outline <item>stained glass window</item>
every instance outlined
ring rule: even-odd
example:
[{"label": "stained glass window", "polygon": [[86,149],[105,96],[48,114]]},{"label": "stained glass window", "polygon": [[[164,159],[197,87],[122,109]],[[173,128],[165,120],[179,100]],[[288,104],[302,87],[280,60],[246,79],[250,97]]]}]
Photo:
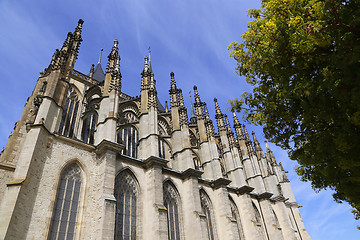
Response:
[{"label": "stained glass window", "polygon": [[116,209],[115,228],[115,240],[136,240],[136,225],[137,221],[136,217],[137,211],[137,202],[138,192],[135,180],[132,176],[128,171],[123,171],[117,176],[115,180],[115,184],[114,195],[117,201]]},{"label": "stained glass window", "polygon": [[205,216],[206,220],[207,232],[209,240],[214,240],[214,230],[212,220],[212,216],[211,211],[212,213],[210,201],[207,195],[202,191],[200,191],[200,195],[202,212]]},{"label": "stained glass window", "polygon": [[60,178],[60,182],[57,191],[57,196],[53,215],[52,219],[49,240],[60,240],[65,239],[69,240],[74,239],[77,216],[78,211],[79,199],[81,187],[81,171],[79,166],[75,162],[63,170]]},{"label": "stained glass window", "polygon": [[238,209],[236,206],[236,205],[233,200],[229,197],[231,210],[232,215],[232,219],[236,221],[234,222],[233,223],[233,231],[235,235],[234,236],[236,240],[240,239],[238,240],[244,239],[243,230],[242,231],[242,226]]},{"label": "stained glass window", "polygon": [[58,133],[65,136],[69,137],[73,137],[75,128],[76,120],[78,112],[79,104],[79,100],[75,90],[69,89],[69,94],[67,98],[65,103],[61,120]]},{"label": "stained glass window", "polygon": [[82,138],[85,143],[94,144],[95,133],[98,116],[97,111],[96,113],[95,111],[90,114],[87,115],[83,122],[82,133]]},{"label": "stained glass window", "polygon": [[255,214],[255,219],[257,226],[257,231],[260,236],[264,239],[265,239],[265,233],[263,224],[262,219],[260,213],[254,203],[252,203]]},{"label": "stained glass window", "polygon": [[167,219],[168,235],[168,239],[171,240],[180,240],[180,233],[179,212],[179,205],[178,196],[174,187],[173,187],[171,183],[167,182],[165,182],[163,187],[164,203],[164,204],[167,209]]},{"label": "stained glass window", "polygon": [[118,132],[117,142],[124,145],[125,147],[122,153],[122,154],[136,158],[137,156],[137,151],[136,149],[138,141],[139,138],[137,129],[134,127],[131,126],[123,128]]}]

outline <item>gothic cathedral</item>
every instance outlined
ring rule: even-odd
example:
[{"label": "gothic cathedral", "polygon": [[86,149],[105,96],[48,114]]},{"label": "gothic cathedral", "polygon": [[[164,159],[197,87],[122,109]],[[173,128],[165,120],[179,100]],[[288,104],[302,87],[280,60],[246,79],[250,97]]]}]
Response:
[{"label": "gothic cathedral", "polygon": [[80,19],[74,32],[69,32],[61,49],[55,52],[48,67],[41,73],[32,94],[27,101],[23,113],[0,156],[0,239],[18,240],[27,239],[60,239],[177,240],[306,240],[311,238],[306,231],[288,179],[281,164],[276,161],[268,145],[264,154],[254,133],[251,140],[245,126],[240,124],[236,114],[232,116],[234,133],[227,115],[223,114],[215,98],[214,101],[218,133],[209,115],[207,103],[201,101],[198,89],[194,85],[194,98],[189,119],[182,92],[176,83],[174,73],[170,73],[170,106],[164,106],[158,101],[156,83],[152,69],[150,55],[145,57],[141,81],[141,95],[134,97],[122,92],[121,85],[120,59],[117,39],[113,45],[104,74],[100,61],[87,75],[75,70],[74,66],[82,39],[81,34],[83,21]]}]

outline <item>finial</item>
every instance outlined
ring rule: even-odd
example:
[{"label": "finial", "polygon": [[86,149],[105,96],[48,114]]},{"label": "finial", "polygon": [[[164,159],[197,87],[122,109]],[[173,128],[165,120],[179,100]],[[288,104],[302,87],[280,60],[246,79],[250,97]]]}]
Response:
[{"label": "finial", "polygon": [[[176,90],[177,86],[176,88],[176,82],[174,76],[174,72],[172,72],[170,73],[171,81],[171,90]],[[174,91],[173,93],[175,93]]]},{"label": "finial", "polygon": [[189,91],[190,100],[191,106],[191,113],[190,122],[192,123],[196,123],[196,117],[193,104],[192,101],[191,91]]},{"label": "finial", "polygon": [[237,117],[235,112],[232,112],[233,116],[234,124],[235,129],[237,127],[241,128],[241,125]]},{"label": "finial", "polygon": [[218,118],[223,118],[223,114],[221,112],[220,106],[219,106],[217,98],[214,98],[215,105],[216,115],[215,117]]},{"label": "finial", "polygon": [[257,154],[258,158],[262,158],[263,156],[263,152],[260,145],[258,140],[257,139],[255,134],[253,130],[252,132],[253,140],[254,142],[255,150]]},{"label": "finial", "polygon": [[74,32],[75,40],[78,41],[82,41],[81,36],[82,24],[83,26],[84,21],[81,19],[79,19],[78,24]]},{"label": "finial", "polygon": [[94,64],[92,64],[89,75],[90,78],[92,78],[94,73]]},{"label": "finial", "polygon": [[246,128],[245,124],[243,124],[243,128],[245,133],[245,137],[246,141],[250,141],[249,135]]},{"label": "finial", "polygon": [[269,148],[268,141],[266,139],[264,142],[266,146],[266,149],[271,151],[270,146]]},{"label": "finial", "polygon": [[148,49],[149,55],[149,67],[151,73],[152,71],[152,67],[151,61],[151,57],[150,53],[151,55],[150,45]]},{"label": "finial", "polygon": [[168,103],[169,102],[165,101],[165,111],[167,114],[168,110]]},{"label": "finial", "polygon": [[227,114],[224,114],[225,122],[226,130],[227,128],[228,133],[232,132],[230,123],[229,122]]},{"label": "finial", "polygon": [[81,29],[83,22],[84,24],[84,20],[80,19],[78,21],[78,27],[80,27]]},{"label": "finial", "polygon": [[217,121],[218,128],[220,132],[225,131],[226,129],[225,127],[224,116],[221,111],[220,106],[219,106],[217,98],[214,98],[215,106],[215,110],[216,112],[215,117]]},{"label": "finial", "polygon": [[276,160],[274,155],[268,144],[268,141],[267,140],[263,141],[265,142],[266,148],[266,155],[268,160],[273,163],[276,164]]},{"label": "finial", "polygon": [[181,89],[178,89],[179,92],[180,104],[181,107],[184,107],[184,101],[182,91]]},{"label": "finial", "polygon": [[99,57],[98,64],[101,64],[102,55],[103,49],[102,47],[101,49],[100,56]]}]

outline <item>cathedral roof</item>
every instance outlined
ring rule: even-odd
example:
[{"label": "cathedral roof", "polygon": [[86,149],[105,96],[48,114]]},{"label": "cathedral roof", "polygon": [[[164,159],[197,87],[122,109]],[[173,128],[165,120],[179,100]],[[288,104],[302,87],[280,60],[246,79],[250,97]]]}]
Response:
[{"label": "cathedral roof", "polygon": [[98,63],[95,68],[94,71],[93,79],[97,80],[97,81],[101,82],[105,80],[105,75],[103,71],[100,63]]}]

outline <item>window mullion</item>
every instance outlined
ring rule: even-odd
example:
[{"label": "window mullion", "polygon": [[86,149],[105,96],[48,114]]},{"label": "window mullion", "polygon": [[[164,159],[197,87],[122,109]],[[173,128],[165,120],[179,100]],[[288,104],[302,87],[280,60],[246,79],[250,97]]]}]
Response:
[{"label": "window mullion", "polygon": [[[65,178],[66,183],[65,181],[64,193],[63,197],[60,211],[59,222],[57,230],[56,239],[59,239],[60,229],[63,213],[64,205],[65,203],[66,191],[68,183],[68,178]],[[55,203],[56,205],[56,202]]]},{"label": "window mullion", "polygon": [[70,223],[70,218],[72,211],[71,212],[73,205],[73,200],[75,189],[76,183],[76,179],[74,179],[74,182],[71,195],[70,200],[71,203],[69,208],[69,212],[67,220],[66,230],[65,233],[66,231],[65,239],[67,239],[67,235]]}]

